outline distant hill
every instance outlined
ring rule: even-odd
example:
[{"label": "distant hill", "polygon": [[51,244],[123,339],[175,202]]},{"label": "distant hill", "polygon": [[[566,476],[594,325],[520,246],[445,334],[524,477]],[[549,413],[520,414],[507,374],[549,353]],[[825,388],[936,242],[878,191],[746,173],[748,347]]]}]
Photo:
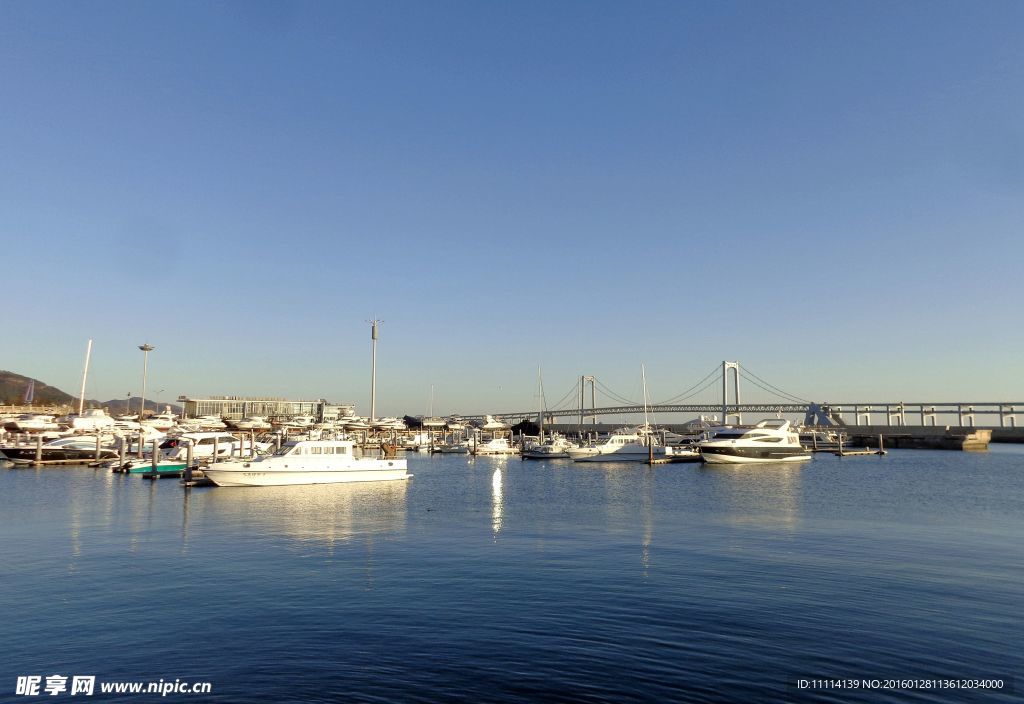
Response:
[{"label": "distant hill", "polygon": [[[42,382],[8,371],[0,370],[0,405],[23,405],[25,393],[30,383],[34,381],[34,396],[32,404],[38,406],[76,406],[78,398]],[[106,408],[111,415],[119,415],[127,413],[137,413],[139,408],[139,396],[128,399],[117,399],[105,401],[86,400],[85,407],[95,407]],[[146,411],[159,412],[166,406],[170,405],[173,412],[180,415],[182,409],[177,405],[146,400]]]},{"label": "distant hill", "polygon": [[32,379],[12,372],[0,370],[0,403],[7,405],[22,405],[29,383],[34,381],[34,396],[33,405],[67,405],[76,401],[74,397],[41,381]]}]

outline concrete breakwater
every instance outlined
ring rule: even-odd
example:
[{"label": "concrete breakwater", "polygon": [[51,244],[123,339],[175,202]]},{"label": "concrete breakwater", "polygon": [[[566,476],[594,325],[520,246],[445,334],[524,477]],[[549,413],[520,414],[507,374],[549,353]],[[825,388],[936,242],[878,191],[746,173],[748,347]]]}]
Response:
[{"label": "concrete breakwater", "polygon": [[918,426],[857,426],[842,430],[848,436],[851,446],[879,447],[880,441],[887,448],[912,449],[934,449],[972,451],[986,451],[993,436],[993,429],[950,427]]}]

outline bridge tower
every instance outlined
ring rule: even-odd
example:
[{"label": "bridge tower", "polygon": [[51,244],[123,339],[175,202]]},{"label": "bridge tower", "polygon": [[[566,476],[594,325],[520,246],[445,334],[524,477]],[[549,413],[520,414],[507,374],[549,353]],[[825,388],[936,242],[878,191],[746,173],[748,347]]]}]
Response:
[{"label": "bridge tower", "polygon": [[[739,411],[740,399],[740,382],[739,378],[740,366],[739,362],[722,361],[722,412],[723,424],[728,424],[730,415],[734,416],[737,424],[742,424],[742,418]],[[728,411],[728,386],[729,370],[733,370],[733,376],[734,404],[736,411],[731,414]]]},{"label": "bridge tower", "polygon": [[[586,385],[589,381],[591,393],[591,410],[594,411],[596,408],[596,376],[590,375],[582,375],[580,381],[580,395],[579,399],[580,419],[580,426],[584,424],[585,417],[584,417]],[[592,411],[591,418],[591,423],[596,425],[597,421],[597,413]]]}]

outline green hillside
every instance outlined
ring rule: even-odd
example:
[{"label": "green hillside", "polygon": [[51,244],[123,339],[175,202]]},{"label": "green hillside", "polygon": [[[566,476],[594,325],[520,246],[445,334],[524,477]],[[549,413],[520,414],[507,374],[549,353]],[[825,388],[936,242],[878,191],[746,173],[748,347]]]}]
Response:
[{"label": "green hillside", "polygon": [[30,382],[35,381],[33,405],[45,406],[50,405],[63,405],[72,404],[76,398],[39,380],[33,380],[27,377],[7,371],[0,370],[0,403],[7,405],[21,405]]},{"label": "green hillside", "polygon": [[[31,382],[35,381],[33,406],[77,406],[78,398],[42,382],[8,371],[0,370],[0,405],[23,405],[26,390]],[[119,415],[127,413],[137,413],[139,408],[139,396],[129,399],[115,399],[107,401],[86,400],[85,406],[105,408],[113,415]],[[147,412],[160,412],[169,404],[173,412],[180,415],[182,409],[174,404],[158,403],[148,399],[145,404]]]}]

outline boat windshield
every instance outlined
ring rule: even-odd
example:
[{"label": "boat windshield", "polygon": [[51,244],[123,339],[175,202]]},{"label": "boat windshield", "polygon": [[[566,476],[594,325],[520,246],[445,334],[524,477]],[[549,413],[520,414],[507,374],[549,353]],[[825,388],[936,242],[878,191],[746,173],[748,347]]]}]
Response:
[{"label": "boat windshield", "polygon": [[289,444],[284,444],[273,453],[274,456],[282,456],[287,455],[297,446],[293,443]]}]

